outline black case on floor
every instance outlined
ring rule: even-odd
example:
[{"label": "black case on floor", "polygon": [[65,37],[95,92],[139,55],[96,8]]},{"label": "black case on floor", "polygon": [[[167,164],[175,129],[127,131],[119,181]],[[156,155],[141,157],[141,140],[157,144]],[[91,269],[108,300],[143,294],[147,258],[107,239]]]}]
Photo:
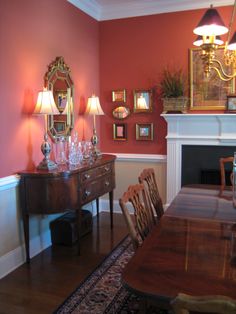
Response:
[{"label": "black case on floor", "polygon": [[[77,228],[76,215],[74,211],[72,211],[65,214],[50,222],[51,241],[53,245],[56,244],[60,244],[70,246],[74,244],[77,240],[78,239],[77,234]],[[92,214],[90,211],[82,209],[81,215],[82,213],[81,232],[81,237],[92,231]]]}]

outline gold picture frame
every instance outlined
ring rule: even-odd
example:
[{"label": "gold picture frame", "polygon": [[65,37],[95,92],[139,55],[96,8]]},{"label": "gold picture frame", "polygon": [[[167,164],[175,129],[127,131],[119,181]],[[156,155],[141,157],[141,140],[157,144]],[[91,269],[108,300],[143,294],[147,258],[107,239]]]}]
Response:
[{"label": "gold picture frame", "polygon": [[231,113],[236,113],[236,95],[228,95],[227,98],[227,103],[226,112]]},{"label": "gold picture frame", "polygon": [[[133,91],[134,97],[134,113],[145,113],[150,112],[151,114],[152,110],[153,104],[152,105],[153,99],[153,94],[151,89],[147,90],[146,90],[138,89],[140,90],[135,90]],[[139,104],[139,99],[141,99],[142,98],[143,102]],[[141,108],[140,106],[141,104]]]},{"label": "gold picture frame", "polygon": [[136,140],[147,140],[152,141],[153,139],[153,123],[137,123],[136,126]]},{"label": "gold picture frame", "polygon": [[114,124],[113,125],[113,139],[115,140],[122,141],[126,141],[127,139],[127,124],[125,123],[116,123]]},{"label": "gold picture frame", "polygon": [[125,89],[121,89],[119,90],[113,90],[112,93],[112,102],[126,102],[126,91]]},{"label": "gold picture frame", "polygon": [[[235,79],[227,82],[221,80],[214,69],[212,69],[208,78],[204,75],[203,65],[201,57],[201,48],[192,48],[189,53],[190,75],[190,110],[224,110],[226,107],[227,99],[227,95],[234,93],[235,89]],[[224,48],[218,48],[215,53],[216,53],[216,58],[224,64],[223,57],[224,52]],[[225,71],[230,74],[233,70],[231,66],[225,66]]]}]

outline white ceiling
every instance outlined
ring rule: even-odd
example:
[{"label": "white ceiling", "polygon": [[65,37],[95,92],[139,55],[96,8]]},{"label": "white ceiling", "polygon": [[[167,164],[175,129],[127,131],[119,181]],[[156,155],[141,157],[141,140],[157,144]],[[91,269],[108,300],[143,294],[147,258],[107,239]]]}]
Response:
[{"label": "white ceiling", "polygon": [[212,3],[214,7],[220,6],[233,5],[234,0],[166,0],[66,0],[68,1],[86,13],[94,18],[99,21],[130,17],[139,16],[149,15],[161,13],[181,11],[204,8],[208,8]]}]

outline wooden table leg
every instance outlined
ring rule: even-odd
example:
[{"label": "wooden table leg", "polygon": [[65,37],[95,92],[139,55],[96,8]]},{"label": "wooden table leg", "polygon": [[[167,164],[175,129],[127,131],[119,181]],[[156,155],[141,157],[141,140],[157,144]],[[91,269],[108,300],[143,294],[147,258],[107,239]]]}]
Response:
[{"label": "wooden table leg", "polygon": [[109,196],[110,210],[110,226],[112,230],[113,227],[113,190],[109,192]]}]

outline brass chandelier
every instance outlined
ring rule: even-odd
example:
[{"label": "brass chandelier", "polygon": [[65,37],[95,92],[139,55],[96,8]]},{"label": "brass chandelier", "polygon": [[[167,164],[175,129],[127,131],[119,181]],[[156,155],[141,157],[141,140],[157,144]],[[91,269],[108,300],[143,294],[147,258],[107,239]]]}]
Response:
[{"label": "brass chandelier", "polygon": [[[196,28],[192,31],[198,36],[193,45],[201,47],[201,58],[203,62],[204,72],[208,78],[212,70],[216,72],[220,79],[224,81],[229,81],[236,77],[236,31],[230,40],[232,24],[234,20],[236,5],[236,0],[235,0],[234,4],[231,18],[229,28],[226,27],[217,10],[211,6],[205,13]],[[224,53],[223,62],[216,58],[216,52],[219,47],[224,48]],[[223,42],[219,36],[228,33],[227,41],[223,47]],[[229,66],[228,67],[232,68],[232,72],[227,74],[225,67]]]}]

